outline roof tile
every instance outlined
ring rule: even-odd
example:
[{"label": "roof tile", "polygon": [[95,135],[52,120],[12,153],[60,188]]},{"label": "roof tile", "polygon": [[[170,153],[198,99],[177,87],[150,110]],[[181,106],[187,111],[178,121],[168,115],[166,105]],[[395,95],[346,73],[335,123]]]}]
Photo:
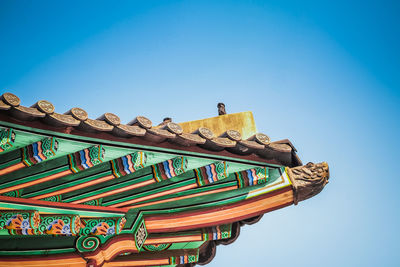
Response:
[{"label": "roof tile", "polygon": [[86,111],[80,108],[75,107],[63,114],[55,113],[55,108],[50,102],[43,100],[37,102],[31,107],[20,106],[20,99],[16,96],[10,93],[6,93],[1,96],[0,103],[0,111],[8,116],[14,117],[21,120],[41,120],[47,124],[58,127],[64,127],[61,132],[70,132],[74,127],[79,131],[98,132],[109,132],[116,136],[128,138],[131,137],[138,137],[156,144],[158,143],[167,142],[187,147],[192,146],[198,146],[205,149],[213,151],[221,151],[225,150],[240,155],[246,155],[255,154],[263,158],[276,160],[289,166],[296,166],[302,163],[295,153],[296,151],[291,142],[287,139],[278,141],[271,143],[269,137],[262,133],[258,133],[243,141],[239,131],[228,129],[217,138],[212,131],[205,127],[200,127],[195,131],[191,133],[185,132],[180,125],[173,122],[169,122],[163,125],[156,127],[152,127],[152,121],[143,116],[138,116],[133,120],[127,124],[121,124],[120,118],[116,115],[111,113],[105,113],[96,120],[89,119]]}]

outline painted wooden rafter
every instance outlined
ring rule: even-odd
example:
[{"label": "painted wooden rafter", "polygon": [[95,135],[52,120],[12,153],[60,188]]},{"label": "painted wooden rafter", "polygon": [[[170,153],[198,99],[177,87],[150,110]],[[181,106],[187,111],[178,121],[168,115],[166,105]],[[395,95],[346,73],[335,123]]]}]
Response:
[{"label": "painted wooden rafter", "polygon": [[145,195],[143,194],[134,194],[130,196],[129,195],[121,199],[114,199],[111,203],[116,203],[114,204],[107,204],[111,202],[106,202],[104,204],[111,207],[124,207],[126,206],[131,207],[131,205],[139,202],[146,201],[156,198],[173,194],[200,187],[206,185],[211,184],[223,179],[227,178],[229,174],[228,169],[228,164],[224,161],[214,163],[195,169],[191,172],[194,174],[190,176],[180,183],[183,185],[177,186],[166,186],[159,188],[157,188],[147,191]]},{"label": "painted wooden rafter", "polygon": [[20,153],[17,159],[12,160],[16,162],[9,166],[5,167],[0,167],[0,176],[13,172],[20,169],[32,166],[41,162],[49,159],[55,156],[58,149],[58,142],[56,138],[52,137],[47,137],[32,144],[26,146],[20,149]]},{"label": "painted wooden rafter", "polygon": [[[11,191],[18,190],[31,186],[54,180],[69,175],[74,174],[93,167],[103,162],[105,149],[100,145],[96,145],[68,155],[67,154],[68,164],[61,165],[56,168],[41,172],[35,175],[30,175],[15,179],[15,177],[9,177],[9,179],[0,184],[0,194],[6,193]],[[55,155],[55,151],[57,151],[57,141],[53,138],[47,138],[21,149],[21,162],[4,169],[5,173],[2,175],[18,170],[21,163],[23,166],[21,168],[39,163]]]},{"label": "painted wooden rafter", "polygon": [[113,184],[108,187],[96,189],[92,189],[84,193],[64,199],[65,202],[69,202],[74,204],[78,204],[97,199],[113,195],[132,190],[136,189],[152,184],[161,182],[179,175],[183,173],[187,170],[187,158],[183,157],[176,157],[154,165],[152,165],[148,169],[152,171],[146,175],[140,176],[133,179],[128,180],[119,183]]},{"label": "painted wooden rafter", "polygon": [[[233,174],[231,179],[226,179],[229,175],[227,162],[221,162],[216,164],[212,164],[193,170],[195,171],[196,181],[188,185],[188,188],[183,187],[166,190],[162,192],[153,193],[150,191],[146,196],[129,199],[129,197],[126,197],[119,203],[108,206],[112,207],[118,207],[137,208],[164,203],[202,196],[220,193],[246,187],[267,183],[269,180],[269,168],[265,167],[258,167],[237,172]],[[214,186],[209,186],[219,181],[223,181]],[[195,182],[197,186],[193,186]],[[108,205],[107,201],[104,205]],[[176,193],[181,192],[180,195]],[[219,165],[219,168],[215,167]]]},{"label": "painted wooden rafter", "polygon": [[[143,168],[146,161],[146,156],[144,152],[135,152],[122,157],[116,159],[109,162],[110,166],[109,171],[104,171],[101,175],[93,176],[89,176],[92,180],[83,180],[73,181],[68,184],[62,184],[58,187],[47,189],[48,193],[44,193],[36,192],[30,194],[26,194],[25,197],[36,199],[44,199],[46,198],[64,194],[70,192],[76,191],[85,188],[108,181],[113,179],[122,177],[126,175],[131,174],[135,172],[139,169]],[[62,186],[62,189],[56,189]]]}]

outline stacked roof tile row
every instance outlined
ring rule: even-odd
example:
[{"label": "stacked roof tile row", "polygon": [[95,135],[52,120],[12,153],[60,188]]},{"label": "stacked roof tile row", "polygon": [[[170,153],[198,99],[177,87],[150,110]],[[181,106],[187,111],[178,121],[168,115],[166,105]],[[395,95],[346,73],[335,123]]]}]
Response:
[{"label": "stacked roof tile row", "polygon": [[264,159],[274,159],[287,166],[294,166],[303,165],[295,153],[295,149],[288,139],[275,142],[271,142],[269,137],[262,133],[258,133],[247,139],[242,139],[240,132],[232,129],[227,129],[221,136],[215,136],[213,132],[208,128],[202,127],[191,133],[185,132],[179,124],[173,122],[169,122],[159,126],[153,126],[151,120],[142,116],[138,116],[127,124],[122,124],[120,119],[117,115],[110,113],[105,113],[97,119],[90,119],[86,111],[76,107],[69,110],[63,114],[55,112],[55,108],[53,104],[45,100],[41,100],[29,107],[22,106],[19,98],[15,95],[11,93],[4,93],[0,99],[0,110],[13,118],[24,121],[28,121],[39,120],[54,127],[64,128],[64,133],[74,129],[87,132],[107,132],[115,136],[126,138],[134,137],[138,137],[156,144],[165,142],[169,142],[183,147],[196,146],[212,151],[221,151],[226,150],[232,153],[240,155],[246,155],[255,154]]}]

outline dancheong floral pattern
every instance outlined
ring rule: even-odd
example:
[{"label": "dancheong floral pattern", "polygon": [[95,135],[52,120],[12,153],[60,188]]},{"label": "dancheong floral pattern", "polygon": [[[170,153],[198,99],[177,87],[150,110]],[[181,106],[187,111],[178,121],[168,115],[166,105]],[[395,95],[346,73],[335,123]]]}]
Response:
[{"label": "dancheong floral pattern", "polygon": [[14,146],[14,142],[16,138],[16,133],[11,129],[1,129],[0,132],[0,153],[4,151],[9,149]]},{"label": "dancheong floral pattern", "polygon": [[7,229],[24,229],[29,228],[29,221],[26,219],[24,220],[21,214],[16,214],[18,215],[14,215],[9,219],[7,221],[5,227]]},{"label": "dancheong floral pattern", "polygon": [[61,234],[66,235],[72,235],[71,233],[71,229],[69,224],[65,224],[62,219],[56,219],[58,220],[54,220],[51,224],[47,226],[46,234],[59,235]]},{"label": "dancheong floral pattern", "polygon": [[106,222],[101,222],[96,225],[96,226],[92,228],[91,233],[94,235],[114,235],[115,233],[115,226],[110,227]]},{"label": "dancheong floral pattern", "polygon": [[35,234],[37,229],[40,222],[40,214],[36,211],[22,211],[20,212],[7,211],[3,212],[0,212],[0,229],[8,229],[10,234],[19,234],[26,235]]},{"label": "dancheong floral pattern", "polygon": [[39,226],[39,231],[41,234],[54,235],[64,235],[68,236],[75,235],[79,234],[81,226],[80,220],[79,216],[75,215],[68,215],[48,216],[46,215],[42,217],[41,222]]},{"label": "dancheong floral pattern", "polygon": [[122,217],[109,217],[107,218],[84,218],[81,220],[81,224],[82,228],[80,231],[80,235],[98,235],[109,236],[119,234],[123,228],[125,224],[126,220],[126,218]]}]

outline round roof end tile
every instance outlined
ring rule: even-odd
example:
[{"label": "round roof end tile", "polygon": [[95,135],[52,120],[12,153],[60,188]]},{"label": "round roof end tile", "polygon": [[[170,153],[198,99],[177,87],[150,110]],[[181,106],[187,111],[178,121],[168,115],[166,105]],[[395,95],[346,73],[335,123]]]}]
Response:
[{"label": "round roof end tile", "polygon": [[151,120],[143,116],[137,116],[136,119],[139,125],[144,128],[149,129],[152,127],[152,123]]},{"label": "round roof end tile", "polygon": [[265,145],[266,145],[270,144],[270,140],[269,136],[266,135],[262,133],[257,133],[255,136],[255,140],[259,143]]},{"label": "round roof end tile", "polygon": [[230,139],[234,141],[240,141],[242,138],[240,132],[239,132],[235,130],[227,130],[226,132],[226,136]]},{"label": "round roof end tile", "polygon": [[3,101],[7,104],[11,106],[13,106],[15,107],[20,105],[20,101],[19,97],[18,97],[15,95],[11,93],[4,93],[2,96]]},{"label": "round roof end tile", "polygon": [[114,126],[116,126],[120,125],[120,118],[116,115],[112,113],[105,113],[104,115],[104,119],[109,123]]},{"label": "round roof end tile", "polygon": [[74,107],[76,108],[72,108],[69,113],[76,119],[81,120],[79,121],[84,121],[88,119],[88,115],[86,111],[80,108]]},{"label": "round roof end tile", "polygon": [[54,113],[55,109],[54,105],[48,101],[44,100],[40,100],[34,105],[32,105],[40,110],[38,111],[44,112],[42,113],[50,114]]},{"label": "round roof end tile", "polygon": [[204,138],[209,140],[213,138],[214,138],[214,133],[209,129],[205,127],[200,127],[198,130],[199,135]]},{"label": "round roof end tile", "polygon": [[183,133],[183,131],[182,127],[178,124],[173,122],[169,122],[168,124],[167,122],[166,128],[171,132],[175,134],[179,135]]}]

